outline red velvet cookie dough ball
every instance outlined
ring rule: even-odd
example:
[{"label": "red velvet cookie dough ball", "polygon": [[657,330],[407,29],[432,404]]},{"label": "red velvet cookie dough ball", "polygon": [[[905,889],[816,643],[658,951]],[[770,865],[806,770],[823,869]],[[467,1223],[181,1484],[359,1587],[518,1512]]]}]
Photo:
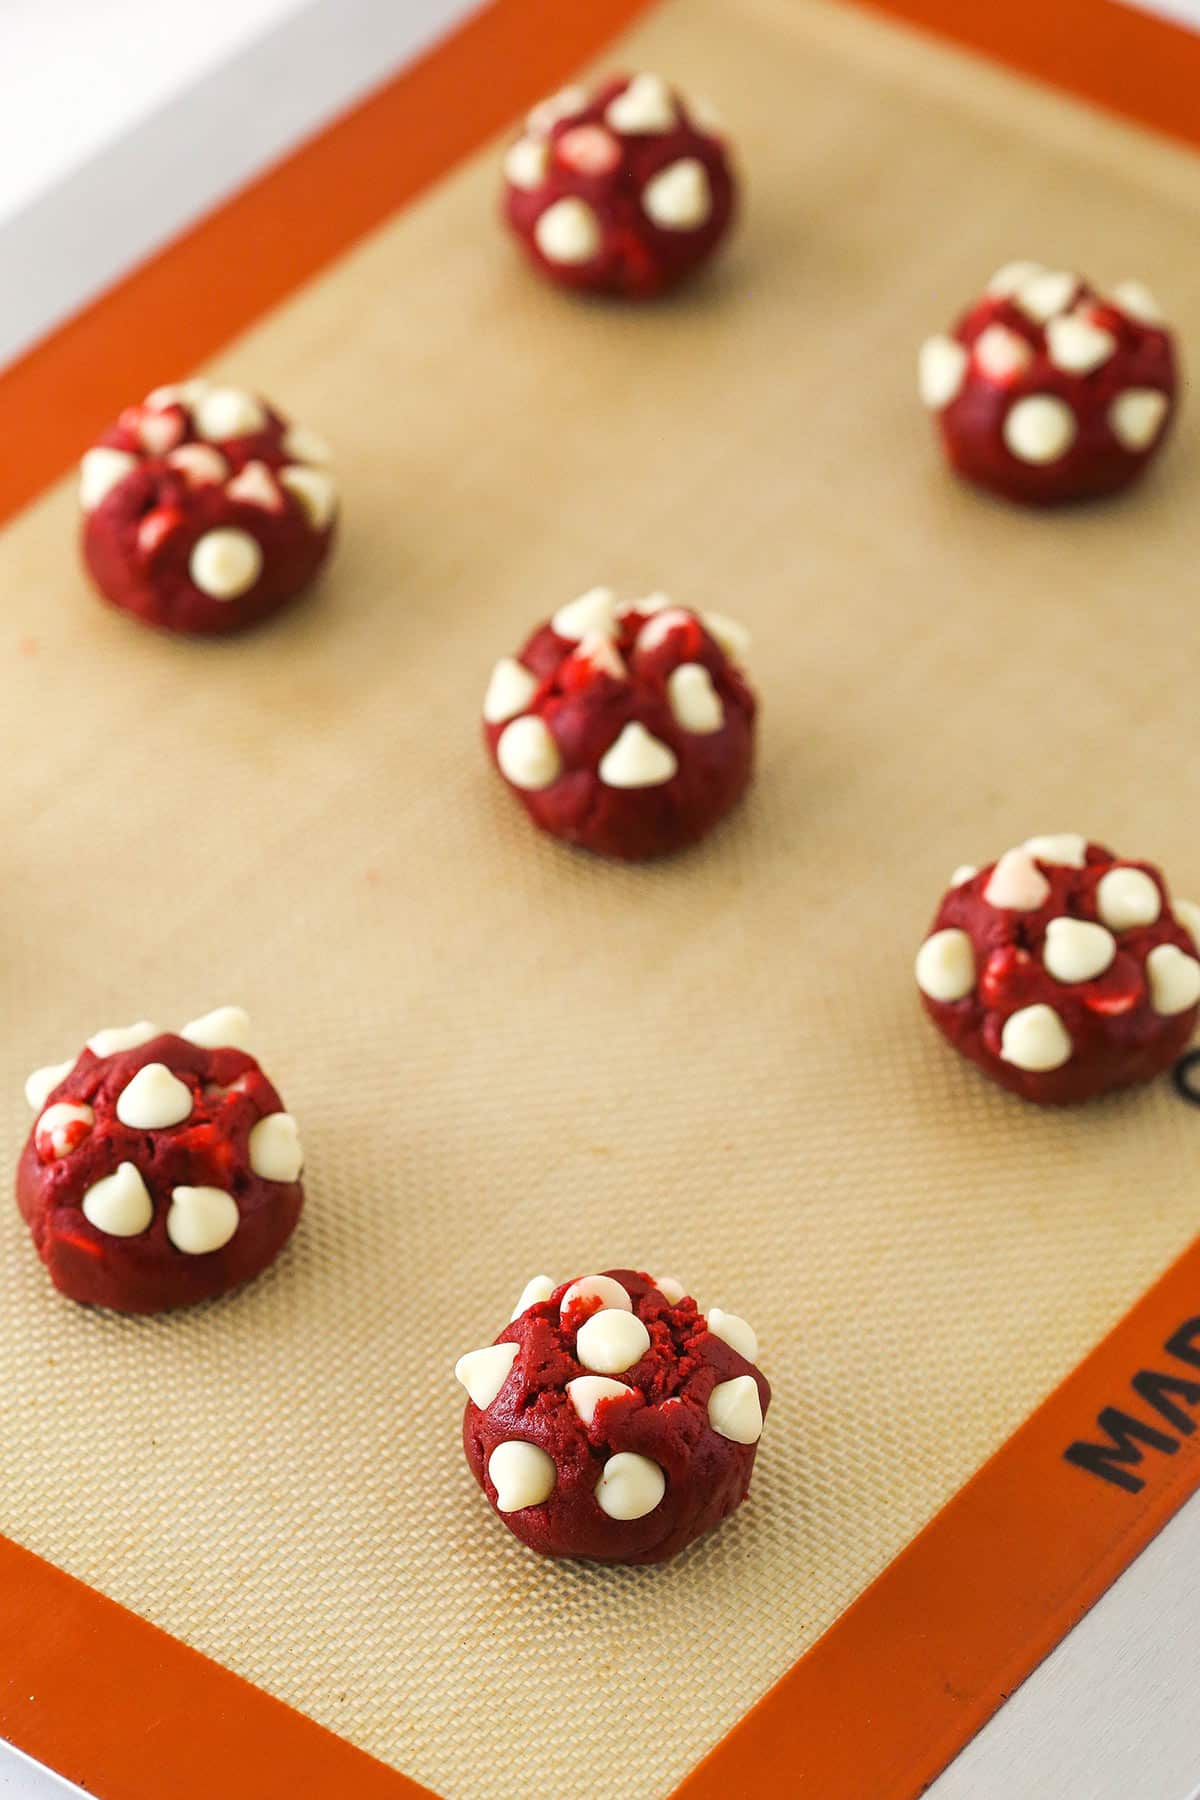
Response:
[{"label": "red velvet cookie dough ball", "polygon": [[238,1008],[225,1007],[187,1024],[175,1035],[147,1022],[97,1033],[74,1061],[35,1071],[25,1089],[38,1118],[19,1162],[16,1199],[56,1287],[72,1299],[131,1313],[157,1312],[226,1293],[257,1275],[273,1261],[293,1231],[302,1208],[302,1152],[295,1122],[244,1044],[249,1022]]},{"label": "red velvet cookie dough ball", "polygon": [[105,598],[152,625],[184,634],[225,635],[252,626],[289,603],[312,581],[328,553],[334,533],[338,499],[321,440],[243,390],[196,380],[156,390],[140,405],[127,408],[82,459],[80,496],[83,513],[83,557]]},{"label": "red velvet cookie dough ball", "polygon": [[950,463],[969,480],[1015,502],[1048,506],[1111,494],[1131,484],[1143,473],[1168,435],[1179,383],[1173,339],[1152,295],[1141,283],[1127,282],[1102,295],[1073,273],[1021,262],[1003,267],[950,335],[927,339],[920,356],[920,397],[935,415]]},{"label": "red velvet cookie dough ball", "polygon": [[509,1325],[491,1345],[461,1357],[454,1372],[469,1394],[462,1430],[466,1459],[493,1507],[522,1543],[545,1554],[638,1564],[666,1561],[731,1514],[746,1497],[771,1388],[756,1366],[757,1339],[745,1320],[714,1308],[704,1316],[676,1281],[619,1269],[556,1286],[544,1276],[526,1286]]},{"label": "red velvet cookie dough ball", "polygon": [[516,659],[504,658],[495,666],[484,702],[484,732],[493,760],[538,826],[569,843],[624,860],[643,860],[696,843],[736,804],[752,776],[756,701],[737,663],[748,639],[739,626],[717,615],[692,613],[657,594],[619,606],[609,588],[595,588],[562,608],[530,637]]},{"label": "red velvet cookie dough ball", "polygon": [[1173,1065],[1195,1030],[1200,999],[1200,907],[1188,901],[1172,901],[1163,875],[1151,864],[1129,862],[1073,833],[1031,839],[984,869],[958,869],[916,959],[916,976],[926,1010],[948,1040],[1003,1087],[1039,1104],[1067,1105],[1150,1080]]},{"label": "red velvet cookie dough ball", "polygon": [[607,79],[593,93],[573,86],[543,102],[528,115],[525,135],[510,148],[505,161],[505,210],[508,221],[536,267],[559,285],[649,300],[674,287],[712,255],[729,226],[735,206],[735,182],[725,142],[713,124],[656,75],[644,74]]}]

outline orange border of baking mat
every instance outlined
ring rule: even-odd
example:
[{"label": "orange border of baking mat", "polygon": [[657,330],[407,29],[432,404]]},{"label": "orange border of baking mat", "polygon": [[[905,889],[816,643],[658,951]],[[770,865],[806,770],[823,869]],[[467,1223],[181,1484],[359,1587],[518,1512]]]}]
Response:
[{"label": "orange border of baking mat", "polygon": [[925,28],[1045,82],[1077,94],[1136,121],[1195,145],[1200,142],[1200,33],[1117,0],[975,0],[853,0],[857,4]]},{"label": "orange border of baking mat", "polygon": [[[776,1791],[833,1800],[907,1800],[928,1783],[1200,1485],[1200,1437],[1175,1401],[1197,1370],[1161,1348],[1200,1309],[1200,1243],[1194,1245],[678,1788],[676,1800],[724,1800]],[[0,520],[14,512],[70,462],[78,446],[169,363],[192,367],[424,187],[646,8],[647,0],[494,0],[422,60],[218,210],[0,375],[0,436],[23,445],[21,464],[0,468]],[[228,1800],[287,1800],[299,1791],[396,1800],[428,1791],[20,1546],[0,1537],[0,1732],[20,1749],[111,1800],[210,1800],[212,1768],[220,1767]],[[1011,0],[994,22],[953,0],[865,0],[1192,141],[1200,141],[1192,97],[1200,88],[1200,40],[1105,0],[1058,0],[1053,37],[1040,0]],[[1132,1378],[1157,1362],[1170,1373],[1131,1492],[1065,1461],[1069,1444],[1105,1436],[1096,1423],[1107,1408],[1140,1416]],[[88,1669],[86,1709],[68,1707],[63,1670]],[[349,178],[364,163],[380,173],[370,190]],[[1173,1408],[1175,1435],[1164,1432],[1162,1410]],[[154,318],[153,342],[139,327]]]}]

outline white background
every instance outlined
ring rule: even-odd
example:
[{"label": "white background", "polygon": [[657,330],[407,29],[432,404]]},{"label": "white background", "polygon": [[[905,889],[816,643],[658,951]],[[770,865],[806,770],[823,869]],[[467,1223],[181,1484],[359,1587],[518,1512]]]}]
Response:
[{"label": "white background", "polygon": [[[0,69],[5,74],[0,133],[0,365],[188,222],[427,46],[479,0],[204,0],[200,12],[158,0],[0,0]],[[930,1791],[935,1800],[1197,1800],[1200,1783],[1200,1497],[1190,1503]],[[77,1792],[0,1744],[1,1800],[58,1800]],[[1200,0],[1138,0],[1145,8],[1200,27]]]},{"label": "white background", "polygon": [[432,42],[481,0],[201,0],[190,8],[181,0],[0,0],[0,273],[0,367],[138,261]]}]

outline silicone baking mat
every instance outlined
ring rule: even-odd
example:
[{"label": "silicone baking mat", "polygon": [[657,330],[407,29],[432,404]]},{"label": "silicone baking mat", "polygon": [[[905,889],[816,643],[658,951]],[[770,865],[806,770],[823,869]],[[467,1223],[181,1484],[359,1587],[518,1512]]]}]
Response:
[{"label": "silicone baking mat", "polygon": [[[810,1667],[830,1669],[872,1578],[922,1567],[907,1545],[1195,1235],[1197,1117],[1169,1085],[1067,1115],[1021,1107],[960,1066],[919,1016],[910,960],[950,869],[1038,831],[1078,829],[1164,865],[1180,892],[1200,895],[1189,588],[1200,544],[1193,420],[1143,491],[1121,504],[1045,518],[993,506],[945,477],[913,393],[913,352],[1003,260],[1025,254],[1151,282],[1190,343],[1200,339],[1195,158],[849,11],[788,0],[669,0],[606,61],[659,68],[720,102],[750,178],[744,228],[714,274],[674,303],[638,312],[570,302],[533,282],[494,228],[495,146],[355,248],[220,357],[219,372],[275,396],[334,442],[346,501],[343,543],[319,594],[262,633],[217,646],[158,639],[94,603],[75,567],[72,484],[61,483],[0,536],[8,758],[0,818],[8,858],[0,1157],[11,1168],[28,1125],[18,1095],[28,1067],[69,1055],[93,1029],[145,1014],[169,1025],[229,999],[252,1011],[262,1060],[304,1128],[309,1204],[297,1239],[272,1272],[236,1298],[159,1321],[80,1311],[52,1294],[14,1210],[0,1217],[0,1517],[10,1537],[388,1764],[454,1800],[507,1800],[524,1790],[665,1796],[837,1620]],[[748,1506],[670,1568],[639,1572],[537,1561],[490,1516],[460,1457],[454,1359],[498,1330],[526,1278],[625,1263],[677,1272],[696,1296],[750,1317],[776,1394]],[[538,839],[484,764],[476,718],[490,663],[566,597],[599,580],[735,615],[752,628],[763,711],[761,774],[746,807],[702,849],[659,867],[607,867]],[[1089,1393],[1061,1444],[1031,1437],[1008,1492],[1014,1572],[1030,1545],[1016,1525],[1031,1492],[1077,1526],[1086,1568],[1035,1596],[1018,1675],[1183,1487],[1128,1493],[1060,1460],[1096,1417]],[[833,1707],[792,1718],[777,1751],[804,1793],[911,1793],[934,1751],[889,1752],[856,1787]],[[956,1533],[939,1522],[956,1581],[914,1586],[886,1617],[897,1642],[997,1570],[977,1525]],[[864,1742],[901,1729],[884,1698],[857,1714]],[[964,1692],[958,1734],[992,1693],[981,1673]],[[759,1792],[734,1756],[719,1777],[725,1793]]]}]

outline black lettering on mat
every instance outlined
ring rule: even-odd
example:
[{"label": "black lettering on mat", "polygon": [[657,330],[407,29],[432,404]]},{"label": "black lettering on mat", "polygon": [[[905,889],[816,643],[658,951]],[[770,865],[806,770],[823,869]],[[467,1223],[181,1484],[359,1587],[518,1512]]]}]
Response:
[{"label": "black lettering on mat", "polygon": [[1172,1429],[1168,1431],[1119,1405],[1104,1406],[1096,1417],[1096,1438],[1078,1438],[1063,1451],[1066,1462],[1128,1493],[1139,1493],[1155,1467],[1145,1459],[1147,1450],[1171,1457],[1178,1451],[1182,1439],[1193,1436],[1198,1422],[1186,1408],[1200,1408],[1200,1379],[1190,1372],[1200,1369],[1200,1315],[1184,1321],[1166,1341],[1163,1351],[1177,1362],[1187,1366],[1189,1374],[1144,1367],[1131,1377],[1132,1394]]}]

